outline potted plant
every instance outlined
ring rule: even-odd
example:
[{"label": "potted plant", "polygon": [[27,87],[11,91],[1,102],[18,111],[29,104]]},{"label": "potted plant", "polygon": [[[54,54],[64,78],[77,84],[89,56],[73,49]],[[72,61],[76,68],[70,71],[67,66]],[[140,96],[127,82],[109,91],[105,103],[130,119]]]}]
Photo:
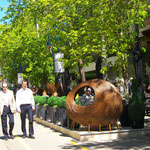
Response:
[{"label": "potted plant", "polygon": [[36,105],[36,116],[45,120],[46,118],[46,110],[45,107],[46,109],[45,105],[47,104],[47,96],[34,96],[35,101]]},{"label": "potted plant", "polygon": [[48,97],[46,96],[41,96],[40,98],[41,112],[41,118],[44,120],[46,120],[47,106],[47,101]]},{"label": "potted plant", "polygon": [[132,84],[132,95],[130,100],[129,101],[129,115],[131,127],[135,129],[140,128],[144,128],[144,119],[145,111],[144,104],[144,100],[143,100],[141,95],[138,89],[138,81],[137,79],[133,79]]},{"label": "potted plant", "polygon": [[40,103],[39,102],[40,96],[34,96],[35,104],[35,113],[36,117],[40,117]]}]

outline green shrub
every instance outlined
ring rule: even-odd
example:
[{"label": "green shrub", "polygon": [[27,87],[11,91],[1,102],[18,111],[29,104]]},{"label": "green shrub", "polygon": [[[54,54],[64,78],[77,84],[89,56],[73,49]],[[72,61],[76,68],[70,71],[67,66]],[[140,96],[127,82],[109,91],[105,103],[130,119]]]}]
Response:
[{"label": "green shrub", "polygon": [[81,97],[79,97],[75,99],[75,103],[80,106],[82,106],[81,101]]},{"label": "green shrub", "polygon": [[47,96],[34,96],[35,102],[37,104],[44,105],[45,106],[49,105],[47,106],[54,107],[65,108],[65,106],[66,96],[59,97],[59,98],[55,96],[52,96],[48,98]]},{"label": "green shrub", "polygon": [[65,104],[66,98],[68,96],[63,96],[57,99],[59,100],[56,102],[58,102],[57,105],[59,108],[65,108]]},{"label": "green shrub", "polygon": [[42,105],[47,104],[47,101],[48,97],[46,96],[34,96],[35,104],[38,104]]},{"label": "green shrub", "polygon": [[41,96],[34,96],[35,104],[39,104],[39,100]]},{"label": "green shrub", "polygon": [[136,121],[140,120],[144,120],[145,111],[144,108],[144,100],[143,100],[141,95],[138,89],[138,81],[135,79],[133,79],[132,84],[132,93],[133,91],[132,97],[129,102],[129,116],[130,120]]},{"label": "green shrub", "polygon": [[40,106],[41,105],[47,104],[47,101],[48,97],[46,96],[41,96],[40,100],[39,104],[40,102]]},{"label": "green shrub", "polygon": [[54,96],[52,96],[48,98],[47,102],[48,106],[53,107],[53,106],[57,106],[58,97]]}]

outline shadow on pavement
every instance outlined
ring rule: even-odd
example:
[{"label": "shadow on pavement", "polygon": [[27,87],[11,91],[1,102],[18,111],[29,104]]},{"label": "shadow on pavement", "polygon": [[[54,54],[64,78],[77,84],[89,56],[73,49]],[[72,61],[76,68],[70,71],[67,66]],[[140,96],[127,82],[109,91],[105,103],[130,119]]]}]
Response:
[{"label": "shadow on pavement", "polygon": [[[4,140],[13,139],[10,137],[6,138],[5,136],[0,136],[0,140]],[[16,137],[20,137],[23,138],[23,135],[21,134],[19,135],[14,135],[14,139]]]},{"label": "shadow on pavement", "polygon": [[144,136],[140,137],[134,138],[123,139],[115,140],[108,142],[82,142],[74,140],[77,144],[77,145],[68,144],[70,145],[64,145],[60,148],[65,149],[73,149],[71,150],[77,149],[81,149],[80,146],[84,147],[88,149],[93,149],[91,150],[96,149],[141,149],[146,150],[150,149],[150,137],[148,136]]}]

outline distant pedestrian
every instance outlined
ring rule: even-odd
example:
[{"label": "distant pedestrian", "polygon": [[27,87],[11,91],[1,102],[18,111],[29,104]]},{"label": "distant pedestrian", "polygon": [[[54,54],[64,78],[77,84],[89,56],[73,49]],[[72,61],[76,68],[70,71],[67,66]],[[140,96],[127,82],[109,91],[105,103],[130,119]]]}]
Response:
[{"label": "distant pedestrian", "polygon": [[[9,90],[8,87],[7,83],[3,83],[2,86],[2,91],[0,91],[0,112],[2,124],[2,129],[5,139],[8,139],[10,135],[10,138],[14,138],[13,134],[12,130],[13,132],[14,124],[14,113],[16,113],[16,106],[15,102],[14,95],[13,91]],[[7,115],[9,118],[9,133],[8,135],[7,126]]]},{"label": "distant pedestrian", "polygon": [[91,88],[87,88],[87,91],[86,89],[85,93],[81,98],[81,102],[82,106],[86,106],[91,105],[94,101],[94,96],[91,95]]},{"label": "distant pedestrian", "polygon": [[71,90],[75,87],[77,86],[77,82],[75,76],[73,74],[72,79],[70,85]]},{"label": "distant pedestrian", "polygon": [[22,83],[22,87],[21,89],[17,91],[16,98],[16,102],[17,110],[20,114],[21,118],[21,126],[23,134],[24,139],[26,136],[27,138],[26,125],[26,116],[28,113],[29,127],[29,136],[30,138],[34,138],[33,120],[33,112],[35,109],[35,102],[33,96],[32,89],[31,91],[28,87],[27,89],[27,81],[24,80]]},{"label": "distant pedestrian", "polygon": [[128,84],[128,91],[129,97],[132,93],[132,82],[133,78],[131,77]]},{"label": "distant pedestrian", "polygon": [[34,96],[37,96],[38,95],[37,91],[38,93],[38,89],[34,86],[33,85],[32,91]]},{"label": "distant pedestrian", "polygon": [[118,88],[121,95],[123,98],[125,96],[126,90],[124,83],[124,79],[123,78],[121,79],[120,80],[118,84]]}]

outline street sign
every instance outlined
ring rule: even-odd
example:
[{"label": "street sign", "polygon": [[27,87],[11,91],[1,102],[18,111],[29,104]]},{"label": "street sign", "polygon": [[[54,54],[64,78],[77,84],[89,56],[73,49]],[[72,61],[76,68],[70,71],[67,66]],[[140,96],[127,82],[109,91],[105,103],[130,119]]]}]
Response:
[{"label": "street sign", "polygon": [[54,53],[54,68],[55,68],[54,72],[59,73],[63,73],[64,71],[63,62],[58,59],[63,58],[64,58],[64,54],[62,53]]}]

